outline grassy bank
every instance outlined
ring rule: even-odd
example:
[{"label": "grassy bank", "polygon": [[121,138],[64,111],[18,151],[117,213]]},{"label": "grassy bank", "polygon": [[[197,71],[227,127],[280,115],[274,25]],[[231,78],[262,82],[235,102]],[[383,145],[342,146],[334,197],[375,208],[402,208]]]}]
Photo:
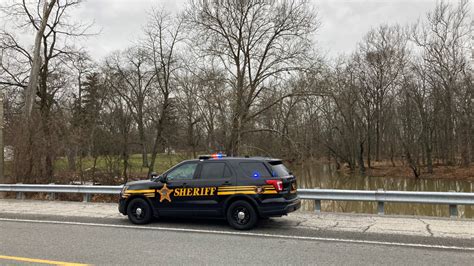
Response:
[{"label": "grassy bank", "polygon": [[[155,172],[159,173],[163,172],[168,169],[172,166],[181,161],[189,158],[182,154],[166,154],[158,154],[154,166]],[[123,161],[108,157],[102,156],[97,159],[96,166],[96,172],[111,172],[114,167],[119,169],[123,169]],[[128,163],[129,172],[135,174],[145,174],[148,172],[148,168],[142,166],[142,158],[141,154],[134,154],[130,156]],[[86,172],[91,171],[94,165],[94,159],[91,157],[86,157],[82,159],[82,163],[77,160],[76,161],[76,172],[80,171],[79,167],[81,163],[82,165],[82,170]],[[56,160],[55,164],[55,168],[56,172],[62,172],[69,171],[69,168],[67,159],[63,157]],[[148,158],[149,162],[151,157],[150,155]]]},{"label": "grassy bank", "polygon": [[[124,165],[122,160],[105,156],[101,156],[96,160],[95,174],[99,177],[106,175],[114,175],[123,172]],[[182,161],[190,158],[183,154],[169,154],[161,153],[163,154],[158,154],[154,166],[154,171],[158,173],[162,173],[174,165]],[[130,156],[128,163],[128,174],[131,179],[145,179],[148,172],[148,168],[142,166],[142,158],[141,154],[134,154]],[[92,174],[94,165],[94,158],[90,157],[82,158],[82,162],[76,161],[76,169],[75,174],[79,174],[81,169],[85,176]],[[59,177],[65,173],[71,172],[66,158],[61,158],[55,161],[55,172]],[[147,159],[150,162],[151,155]],[[81,163],[83,167],[80,167]]]},{"label": "grassy bank", "polygon": [[[94,168],[94,158],[90,157],[84,157],[80,162],[78,157],[76,160],[76,170],[70,170],[67,158],[63,157],[57,158],[54,163],[54,182],[61,183],[68,183],[72,181],[92,181],[107,184],[111,184],[120,183],[124,181],[122,174],[124,165],[121,159],[116,157],[100,156],[95,163],[95,171]],[[129,157],[127,174],[128,180],[147,179],[148,168],[142,166],[142,158],[141,154],[134,154]],[[183,154],[163,154],[158,154],[154,166],[154,171],[158,173],[162,173],[174,165],[182,161],[191,158]],[[5,162],[5,174],[7,177],[7,182],[21,182],[13,178],[12,162]],[[44,181],[38,180],[36,181],[41,183]],[[151,156],[148,157],[150,162]]]}]

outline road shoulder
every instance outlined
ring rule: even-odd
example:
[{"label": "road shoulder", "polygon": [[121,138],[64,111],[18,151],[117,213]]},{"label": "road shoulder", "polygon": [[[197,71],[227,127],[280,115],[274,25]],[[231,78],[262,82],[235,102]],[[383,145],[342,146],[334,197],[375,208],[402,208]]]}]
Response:
[{"label": "road shoulder", "polygon": [[[313,235],[331,237],[347,236],[368,239],[376,239],[383,235],[395,240],[413,238],[420,242],[436,239],[440,242],[449,242],[453,240],[460,240],[470,242],[474,239],[474,219],[457,219],[430,217],[396,216],[382,216],[366,214],[328,213],[317,214],[310,212],[296,212],[282,218],[274,218],[260,222],[259,226],[256,231],[266,233],[272,233],[302,235]],[[117,211],[117,204],[109,203],[92,203],[52,201],[18,200],[2,199],[0,203],[0,217],[14,219],[30,219],[64,221],[97,222],[112,224],[130,224],[126,218]],[[189,228],[201,228],[217,230],[231,230],[223,220],[171,219],[167,218],[151,224],[157,226],[165,226]]]}]

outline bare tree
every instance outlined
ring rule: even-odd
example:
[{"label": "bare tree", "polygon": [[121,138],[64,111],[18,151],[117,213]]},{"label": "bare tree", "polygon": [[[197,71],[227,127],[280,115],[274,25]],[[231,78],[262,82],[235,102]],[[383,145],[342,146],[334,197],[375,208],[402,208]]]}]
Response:
[{"label": "bare tree", "polygon": [[[55,98],[59,91],[65,88],[66,80],[64,64],[76,51],[71,42],[75,37],[84,36],[90,26],[72,22],[69,16],[69,11],[80,4],[81,0],[51,1],[23,1],[2,8],[12,20],[17,29],[35,32],[35,42],[32,53],[18,42],[11,33],[7,32],[2,33],[5,41],[2,50],[9,49],[15,57],[7,60],[11,63],[19,57],[24,57],[20,60],[28,61],[30,68],[27,70],[30,74],[26,85],[21,74],[14,79],[12,72],[3,67],[4,71],[8,72],[15,84],[13,85],[25,88],[25,99],[24,116],[28,119],[25,130],[19,131],[25,134],[20,142],[27,144],[20,154],[25,153],[27,159],[22,161],[23,165],[26,161],[29,166],[17,168],[22,170],[22,176],[31,176],[32,166],[38,159],[31,156],[33,141],[32,135],[33,130],[29,123],[36,97],[39,96],[39,111],[41,130],[44,135],[44,149],[39,149],[43,151],[42,174],[52,180],[53,176],[53,151],[52,116],[51,111],[55,102]],[[19,73],[26,71],[22,69]],[[15,68],[15,65],[11,64]]]},{"label": "bare tree", "polygon": [[148,160],[147,138],[145,130],[147,118],[146,119],[147,107],[153,99],[151,94],[155,84],[156,74],[153,69],[149,56],[146,50],[139,46],[127,49],[124,53],[117,53],[107,60],[108,67],[115,72],[120,82],[116,83],[109,83],[123,99],[127,105],[138,127],[139,139],[142,151],[142,167],[149,167]]},{"label": "bare tree", "polygon": [[155,123],[155,137],[149,167],[149,174],[154,171],[154,166],[159,149],[164,145],[164,138],[163,134],[167,123],[170,117],[171,107],[172,102],[171,98],[177,87],[175,74],[180,67],[180,63],[177,51],[178,47],[183,41],[182,33],[183,19],[178,16],[174,17],[164,12],[155,10],[151,13],[149,23],[145,29],[145,40],[143,44],[149,52],[149,57],[151,61],[158,91],[155,98],[157,109],[155,109],[153,119]]},{"label": "bare tree", "polygon": [[[26,0],[22,0],[22,7],[25,13],[28,17],[32,26],[36,29],[36,33],[35,38],[32,59],[32,66],[30,72],[28,84],[25,90],[25,104],[24,113],[26,118],[29,119],[34,104],[35,98],[35,93],[37,88],[40,71],[40,68],[42,63],[42,59],[40,55],[41,49],[41,45],[46,28],[48,24],[49,17],[53,10],[57,2],[56,0],[51,0],[48,4],[48,0],[43,1],[43,10],[41,16],[39,13],[37,18],[34,17],[25,1]],[[37,4],[38,6],[42,3],[39,0]],[[59,11],[59,7],[57,10]],[[37,21],[39,18],[39,22]],[[56,23],[59,21],[55,21]]]},{"label": "bare tree", "polygon": [[270,79],[275,79],[280,77],[285,73],[301,69],[311,47],[309,35],[315,31],[317,27],[314,13],[306,1],[261,1],[257,0],[245,1],[230,0],[232,1],[191,1],[186,11],[186,17],[192,29],[197,30],[200,42],[204,44],[201,49],[209,57],[218,59],[222,68],[227,71],[227,78],[228,86],[232,91],[232,112],[230,134],[227,145],[227,153],[237,155],[243,129],[250,120],[261,114],[261,110],[267,110],[265,106],[260,110],[255,108],[258,104],[260,95],[268,88],[264,85]]},{"label": "bare tree", "polygon": [[[141,37],[131,48],[115,51],[101,64],[76,47],[77,37],[87,35],[88,26],[74,21],[69,12],[82,0],[13,0],[0,8],[8,19],[6,29],[0,31],[0,90],[5,93],[5,143],[15,148],[14,175],[22,182],[51,182],[63,160],[68,160],[69,167],[59,170],[66,177],[111,183],[123,182],[143,173],[155,171],[155,165],[172,164],[171,160],[157,163],[159,153],[176,151],[183,158],[194,157],[200,152],[224,151],[231,155],[255,155],[278,156],[285,160],[302,162],[314,159],[335,162],[337,168],[372,175],[391,162],[392,167],[407,166],[416,178],[436,172],[437,165],[454,164],[470,167],[474,151],[473,68],[469,63],[469,37],[472,32],[468,1],[441,2],[407,34],[403,25],[377,25],[367,33],[351,55],[325,60],[319,57],[312,40],[319,23],[309,0],[245,0],[211,1],[191,0],[184,11],[176,16],[160,10],[152,10]],[[26,45],[14,30],[31,35],[35,42]],[[132,155],[141,154],[141,165],[135,166]],[[29,123],[22,123],[27,116]]]},{"label": "bare tree", "polygon": [[189,72],[185,72],[181,74],[178,80],[179,88],[179,95],[177,98],[178,104],[181,111],[184,122],[186,126],[186,146],[191,148],[191,152],[193,157],[197,156],[198,141],[199,141],[198,137],[199,131],[198,124],[202,121],[202,117],[199,106],[203,104],[197,96],[201,90],[200,88],[202,84],[198,77]]},{"label": "bare tree", "polygon": [[388,117],[386,113],[390,111],[389,104],[390,94],[395,93],[396,86],[398,85],[404,68],[407,63],[406,46],[407,39],[403,29],[399,26],[388,26],[384,25],[370,31],[365,37],[363,42],[359,45],[359,50],[355,57],[357,75],[362,92],[365,109],[365,117],[367,121],[367,155],[369,168],[371,167],[372,139],[373,128],[375,132],[375,159],[379,162],[383,136],[384,123]]},{"label": "bare tree", "polygon": [[[428,13],[426,21],[415,26],[412,33],[412,39],[417,46],[422,49],[422,56],[427,72],[428,81],[434,90],[443,112],[438,118],[439,123],[444,128],[437,132],[443,139],[441,147],[442,156],[445,162],[451,164],[455,164],[455,153],[456,145],[455,141],[456,124],[461,123],[465,128],[469,123],[464,122],[463,118],[470,118],[473,109],[463,108],[467,113],[458,117],[457,114],[460,110],[456,109],[457,96],[463,98],[471,94],[470,90],[462,92],[461,85],[468,61],[468,45],[471,32],[469,22],[469,1],[463,0],[456,5],[451,4],[443,1],[438,4],[433,12]],[[466,143],[469,137],[464,139],[463,147]],[[462,160],[467,163],[470,160]]]}]

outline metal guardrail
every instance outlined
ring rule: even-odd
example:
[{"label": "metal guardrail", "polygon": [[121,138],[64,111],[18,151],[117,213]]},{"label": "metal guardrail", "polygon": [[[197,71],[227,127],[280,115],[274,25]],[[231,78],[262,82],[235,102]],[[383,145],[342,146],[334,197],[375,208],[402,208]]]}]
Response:
[{"label": "metal guardrail", "polygon": [[378,214],[384,214],[384,206],[386,202],[397,203],[408,203],[431,204],[444,204],[449,205],[450,215],[452,217],[458,217],[457,205],[474,205],[474,193],[454,192],[430,192],[408,191],[385,191],[381,189],[375,191],[361,190],[345,190],[323,189],[298,189],[298,194],[302,199],[313,200],[315,201],[315,209],[317,213],[321,211],[321,200],[346,201],[362,201],[377,202]]},{"label": "metal guardrail", "polygon": [[123,186],[107,186],[99,185],[101,186],[87,185],[69,185],[47,184],[0,184],[0,192],[17,192],[17,199],[24,199],[24,193],[49,193],[51,199],[55,199],[55,193],[74,193],[83,194],[83,202],[90,202],[92,194],[119,194]]},{"label": "metal guardrail", "polygon": [[[384,206],[386,202],[399,203],[441,204],[449,205],[450,213],[451,217],[457,217],[458,213],[457,208],[458,205],[474,205],[474,193],[452,192],[429,192],[407,191],[385,191],[380,189],[375,191],[363,190],[314,189],[298,189],[298,195],[302,200],[315,200],[315,212],[321,212],[321,200],[344,201],[360,201],[377,202],[378,210],[378,214],[384,214]],[[0,192],[17,192],[17,199],[24,199],[24,193],[50,193],[50,199],[55,199],[55,193],[76,193],[83,194],[83,202],[90,202],[92,194],[119,194],[123,186],[66,185],[48,184],[0,184]]]}]

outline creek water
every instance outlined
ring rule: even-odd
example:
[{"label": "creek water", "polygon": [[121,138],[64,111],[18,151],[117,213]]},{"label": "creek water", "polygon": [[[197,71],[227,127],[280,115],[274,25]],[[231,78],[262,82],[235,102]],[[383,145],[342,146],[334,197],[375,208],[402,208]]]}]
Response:
[{"label": "creek water", "polygon": [[[349,175],[336,171],[335,165],[322,163],[312,162],[301,164],[288,166],[297,177],[298,185],[299,188],[343,189],[356,190],[375,190],[379,189],[405,191],[429,191],[446,192],[450,191],[463,192],[473,192],[474,182],[469,181],[442,179],[422,179],[406,178],[372,177],[362,176],[355,174]],[[424,204],[385,203],[385,214],[449,217],[449,209],[448,205]],[[376,213],[377,207],[375,202],[354,202],[332,201],[322,201],[322,211],[335,212]],[[458,212],[460,217],[469,218],[474,218],[474,206],[465,206],[459,205]],[[314,202],[310,201],[303,201],[302,209],[308,211],[314,210]]]}]

